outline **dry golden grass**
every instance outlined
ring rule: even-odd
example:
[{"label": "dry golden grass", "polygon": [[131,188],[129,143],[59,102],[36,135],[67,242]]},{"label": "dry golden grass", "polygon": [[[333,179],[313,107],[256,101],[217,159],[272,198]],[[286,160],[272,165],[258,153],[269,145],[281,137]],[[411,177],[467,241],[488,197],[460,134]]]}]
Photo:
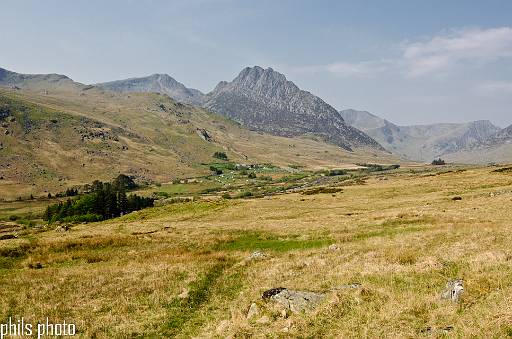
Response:
[{"label": "dry golden grass", "polygon": [[[469,168],[464,171],[441,173],[431,170],[372,176],[363,184],[343,187],[342,193],[309,195],[289,194],[259,199],[184,203],[148,209],[106,222],[74,226],[70,231],[61,233],[53,230],[31,234],[21,239],[0,241],[1,266],[0,273],[0,320],[17,316],[36,321],[46,318],[76,322],[82,337],[110,338],[175,336],[180,337],[407,337],[438,336],[461,337],[504,337],[512,334],[512,223],[512,176],[508,173],[494,173],[492,168]],[[270,322],[265,324],[245,318],[251,302],[261,303],[261,292],[279,286],[327,293],[327,300],[312,312],[282,317],[269,311]],[[447,281],[456,278],[464,279],[465,291],[459,304],[441,300],[440,295]],[[271,257],[258,261],[246,261],[249,254],[257,248],[269,253]],[[361,283],[359,289],[335,289],[348,283]],[[328,244],[339,245],[339,250],[328,250]],[[453,201],[453,196],[460,196],[463,200]]]}]

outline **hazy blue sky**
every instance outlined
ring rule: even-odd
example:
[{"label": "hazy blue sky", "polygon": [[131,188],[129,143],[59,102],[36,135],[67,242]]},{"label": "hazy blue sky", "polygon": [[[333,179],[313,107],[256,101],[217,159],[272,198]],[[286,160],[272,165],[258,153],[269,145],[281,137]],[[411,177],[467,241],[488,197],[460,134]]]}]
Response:
[{"label": "hazy blue sky", "polygon": [[512,124],[512,1],[415,1],[411,0],[351,1],[240,1],[218,0],[160,1],[0,1],[0,67],[23,73],[62,73],[82,83],[92,83],[157,73],[167,73],[188,86],[208,92],[220,81],[233,79],[243,67],[256,65],[273,67],[302,88],[311,91],[339,109],[350,108],[367,110],[400,124],[460,121],[488,119],[502,126]]}]

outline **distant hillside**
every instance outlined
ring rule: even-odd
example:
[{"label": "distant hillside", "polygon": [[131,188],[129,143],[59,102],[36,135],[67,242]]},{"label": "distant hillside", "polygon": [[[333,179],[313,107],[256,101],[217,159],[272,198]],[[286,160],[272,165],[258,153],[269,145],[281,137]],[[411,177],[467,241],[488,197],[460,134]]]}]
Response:
[{"label": "distant hillside", "polygon": [[382,149],[380,145],[367,135],[345,123],[339,112],[318,97],[306,91],[301,90],[292,82],[287,80],[283,74],[277,72],[270,68],[265,69],[257,66],[245,68],[232,82],[220,82],[213,91],[206,95],[204,106],[208,109],[228,117],[251,129],[270,133],[276,135],[290,137],[302,135],[314,135],[348,150],[359,147],[368,147],[376,149]]},{"label": "distant hillside", "polygon": [[342,116],[346,123],[359,129],[364,131],[367,130],[374,129],[382,127],[386,125],[386,120],[381,118],[366,111],[359,111],[351,109],[340,111],[341,116]]},{"label": "distant hillside", "polygon": [[0,182],[0,194],[3,199],[46,191],[57,192],[70,185],[90,182],[95,179],[110,180],[121,172],[133,176],[139,181],[158,182],[210,173],[208,163],[218,161],[211,156],[218,151],[225,152],[231,161],[242,163],[270,163],[281,166],[304,166],[308,168],[341,168],[364,162],[397,163],[396,158],[378,150],[347,152],[334,145],[301,137],[288,138],[262,133],[249,131],[236,122],[201,108],[176,102],[167,96],[154,93],[117,93],[77,83],[66,77],[59,77],[60,81],[43,81],[44,76],[26,76],[8,74],[19,86],[13,89],[13,81],[4,82],[0,87]]},{"label": "distant hillside", "polygon": [[85,85],[77,83],[64,75],[56,74],[23,74],[17,73],[0,68],[0,87],[9,87],[15,89],[27,89],[38,90],[59,89],[59,90],[74,89],[85,87]]},{"label": "distant hillside", "polygon": [[205,95],[198,90],[186,87],[167,74],[154,74],[146,77],[133,78],[97,84],[94,86],[122,93],[136,92],[147,93],[159,93],[168,95],[173,99],[179,102],[197,105],[201,104]]},{"label": "distant hillside", "polygon": [[[392,152],[412,160],[424,161],[429,162],[436,157],[463,152],[467,152],[487,144],[493,138],[497,139],[501,130],[490,122],[485,120],[466,123],[447,123],[424,125],[399,126],[364,111],[347,110],[340,112],[346,119],[356,127],[364,131],[387,149]],[[466,157],[465,162],[480,162],[479,156],[472,159]]]},{"label": "distant hillside", "polygon": [[512,125],[500,130],[474,146],[469,148],[460,150],[457,152],[453,152],[445,155],[445,158],[450,161],[465,162],[490,163],[512,163]]}]

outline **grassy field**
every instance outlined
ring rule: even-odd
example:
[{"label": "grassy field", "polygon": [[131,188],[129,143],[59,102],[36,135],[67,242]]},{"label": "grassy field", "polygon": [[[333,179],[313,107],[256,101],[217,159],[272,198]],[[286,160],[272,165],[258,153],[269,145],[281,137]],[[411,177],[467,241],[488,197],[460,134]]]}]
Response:
[{"label": "grassy field", "polygon": [[[139,337],[303,337],[307,338],[328,337],[504,337],[512,335],[512,176],[510,171],[495,172],[496,167],[425,167],[367,174],[349,184],[341,180],[328,181],[329,187],[339,187],[336,193],[323,193],[308,187],[284,194],[248,199],[210,199],[166,205],[144,210],[105,222],[74,225],[68,232],[58,232],[51,227],[27,229],[18,239],[0,240],[0,321],[21,316],[34,322],[45,320],[75,322],[81,337],[114,338]],[[284,316],[267,308],[261,298],[262,292],[275,287],[326,293],[326,300],[312,311]],[[459,303],[441,300],[440,294],[448,280],[463,278],[465,290]],[[247,310],[254,301],[261,306],[261,315],[247,320]],[[170,193],[186,194],[189,187],[168,185],[159,188]],[[246,259],[257,249],[268,255],[259,261]],[[344,289],[339,286],[358,283],[359,288]],[[4,206],[0,213],[12,214]]]}]

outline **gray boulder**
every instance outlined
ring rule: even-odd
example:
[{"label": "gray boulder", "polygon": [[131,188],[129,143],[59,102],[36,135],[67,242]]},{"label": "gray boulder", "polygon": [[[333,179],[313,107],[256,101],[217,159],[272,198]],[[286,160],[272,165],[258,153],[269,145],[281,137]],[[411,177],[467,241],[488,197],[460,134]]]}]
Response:
[{"label": "gray boulder", "polygon": [[262,296],[264,300],[273,302],[286,310],[296,313],[313,310],[317,306],[325,299],[325,294],[306,291],[296,291],[280,287],[281,288],[275,288],[265,291]]}]

